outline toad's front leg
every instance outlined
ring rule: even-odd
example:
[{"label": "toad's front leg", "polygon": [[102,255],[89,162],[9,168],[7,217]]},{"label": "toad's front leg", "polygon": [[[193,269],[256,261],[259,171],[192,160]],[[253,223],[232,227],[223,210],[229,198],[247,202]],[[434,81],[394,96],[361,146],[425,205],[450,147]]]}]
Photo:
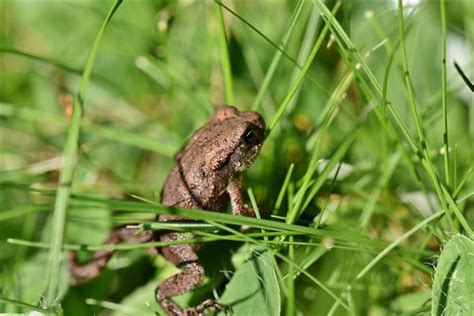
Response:
[{"label": "toad's front leg", "polygon": [[[166,246],[161,249],[163,256],[183,271],[163,281],[156,289],[156,299],[167,315],[176,316],[204,315],[205,310],[212,307],[218,310],[224,310],[223,306],[211,300],[207,300],[194,308],[183,309],[170,298],[189,291],[200,285],[204,278],[204,270],[195,251],[194,245],[190,244],[175,244],[177,245]],[[161,235],[160,240],[166,242],[180,240],[184,239],[183,234],[174,232]]]},{"label": "toad's front leg", "polygon": [[243,203],[242,193],[243,185],[243,177],[241,173],[232,179],[227,188],[228,193],[230,198],[232,210],[234,215],[240,215],[244,216],[255,217],[255,211],[251,208],[246,208]]}]

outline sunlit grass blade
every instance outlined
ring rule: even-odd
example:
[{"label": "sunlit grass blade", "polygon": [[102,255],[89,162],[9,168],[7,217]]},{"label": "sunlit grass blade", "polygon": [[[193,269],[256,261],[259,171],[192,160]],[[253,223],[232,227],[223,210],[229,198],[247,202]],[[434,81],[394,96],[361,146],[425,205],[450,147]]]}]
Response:
[{"label": "sunlit grass blade", "polygon": [[465,173],[463,177],[457,186],[456,190],[453,194],[453,198],[456,199],[464,187],[464,186],[468,181],[473,172],[473,167],[470,167]]},{"label": "sunlit grass blade", "polygon": [[[273,130],[276,125],[280,119],[302,82],[319,49],[322,44],[326,34],[328,31],[332,21],[333,20],[329,20],[321,32],[317,40],[314,45],[312,50],[309,56],[298,75],[295,81],[292,85],[288,93],[269,124],[268,129],[268,133]],[[337,2],[333,9],[333,13],[337,12],[341,2]]]},{"label": "sunlit grass blade", "polygon": [[292,16],[288,27],[279,45],[283,49],[281,50],[277,50],[267,71],[263,81],[252,106],[252,110],[256,111],[260,105],[261,102],[264,95],[265,94],[276,71],[280,61],[283,55],[282,51],[286,46],[296,23],[297,22],[303,7],[304,0],[299,0]]},{"label": "sunlit grass blade", "polygon": [[79,207],[82,200],[90,205],[96,203],[102,207],[128,213],[144,213],[148,212],[151,214],[173,214],[197,220],[213,221],[225,224],[237,225],[241,226],[246,225],[251,227],[267,229],[274,231],[286,231],[302,233],[321,238],[326,236],[331,237],[337,240],[353,243],[359,242],[363,245],[370,247],[380,247],[386,243],[370,239],[359,233],[345,230],[340,230],[334,227],[327,227],[317,230],[313,228],[301,225],[289,224],[271,220],[253,218],[242,216],[236,216],[229,214],[200,210],[171,207],[166,207],[160,204],[151,202],[147,203],[140,202],[109,199],[103,199],[88,197],[82,197],[74,196],[75,207]]},{"label": "sunlit grass blade", "polygon": [[314,223],[315,221],[315,229],[318,229],[320,226],[324,215],[328,205],[329,204],[330,196],[333,191],[336,184],[336,179],[337,181],[338,177],[342,164],[342,162],[340,162],[337,167],[332,180],[331,185],[327,194],[327,197],[319,213],[313,220]]},{"label": "sunlit grass blade", "polygon": [[446,199],[448,204],[451,209],[461,225],[461,227],[465,230],[469,237],[474,237],[474,233],[465,217],[463,215],[461,211],[458,207],[455,201],[450,195],[449,191],[444,187],[442,187],[443,192],[448,198]]},{"label": "sunlit grass blade", "polygon": [[[245,242],[246,240],[239,235],[231,234],[222,234],[220,228],[210,224],[206,224],[212,226],[217,233],[208,232],[204,229],[186,228],[176,230],[179,231],[189,231],[195,234],[197,238],[188,238],[180,240],[163,242],[159,241],[136,244],[130,244],[124,243],[112,245],[103,244],[99,245],[85,244],[63,244],[63,250],[82,251],[87,251],[94,252],[100,250],[104,250],[125,251],[129,250],[153,248],[182,244],[215,242],[224,240],[228,241]],[[290,245],[299,246],[305,246],[319,249],[306,256],[302,261],[303,267],[308,268],[316,260],[326,252],[331,249],[337,249],[350,251],[367,253],[376,255],[381,247],[374,248],[364,247],[356,245],[352,245],[333,244],[330,239],[321,242],[285,241],[280,237],[295,236],[303,236],[307,234],[301,232],[287,231],[276,231],[274,232],[247,233],[246,236],[265,243],[269,246],[271,245],[276,249],[280,249],[284,246]],[[7,238],[6,243],[27,247],[42,249],[51,249],[50,244],[46,242],[39,242],[14,238]],[[431,257],[436,254],[430,251],[414,249],[400,246],[393,251],[395,256],[402,254],[413,254],[418,256]],[[156,228],[153,223],[143,223],[143,226],[151,227],[149,229],[160,231],[161,227]],[[279,237],[272,240],[268,237]]]},{"label": "sunlit grass blade", "polygon": [[[289,265],[288,268],[287,286],[288,292],[287,290],[286,312],[286,316],[293,316],[295,313],[295,270],[293,265]],[[294,245],[290,244],[288,247],[288,259],[293,262],[295,262],[295,252]],[[293,236],[289,236],[289,241],[292,242],[294,241]]]},{"label": "sunlit grass blade", "polygon": [[[335,18],[333,14],[329,10],[320,0],[313,0],[313,4],[320,10],[322,16],[325,21],[332,21],[331,26],[336,36],[336,41],[341,45],[341,52],[353,74],[360,79],[360,87],[371,100],[373,95],[369,89],[371,88],[365,84],[365,79],[359,70],[360,68],[369,79],[369,81],[375,93],[374,97],[381,100],[383,96],[383,92],[381,87],[374,75],[355,47],[342,27]],[[420,150],[410,134],[407,127],[389,101],[387,99],[386,107],[395,122],[398,126],[414,153],[420,151]],[[379,111],[377,107],[375,111]]]},{"label": "sunlit grass blade", "polygon": [[[310,201],[307,197],[305,201],[305,199],[307,192],[312,187],[315,195],[319,187],[314,187],[314,182],[319,181],[318,186],[323,184],[325,180],[322,175],[319,176],[317,181],[313,180],[313,176],[321,162],[320,158],[321,152],[321,145],[322,139],[334,118],[334,114],[342,99],[342,96],[348,88],[354,77],[350,74],[346,74],[341,80],[334,90],[326,105],[323,109],[322,114],[321,125],[317,131],[316,130],[317,136],[316,143],[312,145],[313,147],[311,159],[306,171],[303,177],[303,181],[295,196],[295,200],[291,206],[286,218],[286,223],[293,223],[301,214]],[[326,175],[332,170],[328,169]]]},{"label": "sunlit grass blade", "polygon": [[440,0],[440,8],[441,30],[441,47],[442,52],[441,60],[442,58],[441,72],[442,70],[441,79],[442,85],[441,89],[442,97],[442,106],[443,112],[444,130],[443,134],[444,150],[444,160],[445,182],[448,188],[452,187],[451,186],[450,161],[450,152],[448,132],[448,126],[447,103],[447,85],[446,62],[446,23],[445,4],[445,0]]},{"label": "sunlit grass blade", "polygon": [[283,48],[269,38],[250,23],[236,12],[226,5],[220,0],[214,0],[215,3],[226,10],[250,28],[269,43],[276,49],[282,53],[287,59],[291,61],[295,64],[297,64],[296,60],[292,57],[287,54]]},{"label": "sunlit grass blade", "polygon": [[[291,56],[282,48],[278,44],[271,40],[271,39],[232,9],[220,1],[219,0],[215,0],[215,2],[242,22],[261,37],[272,46],[272,47],[281,52],[284,57],[289,61],[298,69],[303,69],[303,63],[299,58],[297,60]],[[321,93],[328,95],[329,91],[326,87],[317,80],[314,77],[311,73],[307,73],[306,76],[307,80],[320,90]]]},{"label": "sunlit grass blade", "polygon": [[[246,242],[240,235],[230,234],[219,234],[207,232],[204,230],[184,229],[176,231],[191,231],[198,236],[195,238],[187,238],[180,240],[163,242],[159,241],[136,244],[129,244],[125,243],[112,245],[66,244],[63,244],[63,250],[82,251],[89,251],[94,252],[100,250],[104,250],[125,251],[129,250],[162,247],[173,245],[199,243],[205,243],[221,241],[231,241]],[[264,233],[249,233],[245,236],[252,238],[261,238],[269,245],[273,245],[277,248],[287,245],[295,245],[321,248],[321,243],[313,242],[306,242],[275,240],[269,240],[268,237],[296,236],[305,234],[292,232],[266,232]],[[51,249],[50,245],[45,242],[38,242],[13,238],[7,238],[7,243],[26,247],[42,249]],[[363,251],[369,253],[376,254],[376,250],[366,249],[362,249],[355,247],[334,245],[333,249],[341,249],[353,251]],[[220,229],[211,224],[207,224],[213,226],[215,231]],[[149,225],[154,229],[153,225]]]},{"label": "sunlit grass blade", "polygon": [[317,193],[323,184],[326,180],[330,173],[342,159],[354,141],[361,127],[357,127],[357,128],[349,132],[349,134],[339,145],[327,163],[323,170],[319,175],[315,182],[312,186],[303,204],[302,211],[306,208]]},{"label": "sunlit grass blade", "polygon": [[379,36],[379,39],[382,40],[384,48],[388,55],[389,55],[393,52],[393,48],[391,43],[390,42],[389,37],[381,23],[377,17],[375,16],[373,11],[366,11],[365,15],[366,19],[370,22],[373,27],[375,31]]},{"label": "sunlit grass blade", "polygon": [[234,105],[234,96],[233,85],[232,72],[229,53],[228,46],[228,42],[226,33],[225,26],[224,16],[220,5],[216,5],[216,10],[218,22],[219,29],[220,49],[220,57],[222,68],[224,80],[225,92],[225,99],[226,103],[230,105]]},{"label": "sunlit grass blade", "polygon": [[436,213],[428,217],[416,225],[411,229],[399,237],[388,246],[382,251],[365,266],[356,276],[355,281],[360,279],[367,274],[367,272],[371,269],[384,257],[391,251],[412,235],[421,229],[425,228],[429,223],[435,220],[444,214],[443,210]]},{"label": "sunlit grass blade", "polygon": [[64,235],[66,214],[69,202],[73,181],[74,169],[76,164],[81,120],[83,114],[84,106],[83,102],[86,94],[93,66],[103,34],[109,22],[114,14],[121,4],[123,0],[116,0],[106,18],[95,39],[85,66],[80,86],[79,91],[74,101],[74,106],[72,115],[63,152],[62,166],[60,172],[59,183],[56,197],[52,221],[51,240],[50,238],[51,247],[49,254],[49,262],[46,281],[46,289],[45,306],[48,307],[54,304],[58,293],[59,281],[59,270],[61,263],[61,254]]},{"label": "sunlit grass blade", "polygon": [[[401,41],[401,46],[403,61],[404,78],[408,94],[409,103],[421,147],[423,154],[423,161],[425,161],[427,166],[427,171],[432,180],[436,191],[441,203],[445,203],[445,198],[442,191],[437,174],[433,166],[433,164],[429,155],[429,148],[426,139],[421,118],[418,112],[418,106],[415,99],[414,92],[413,83],[412,83],[408,67],[408,60],[405,39],[403,4],[401,0],[398,0],[398,14],[399,34]],[[450,207],[446,207],[447,214],[446,218],[447,218],[452,230],[455,231],[456,229],[449,211]]]},{"label": "sunlit grass blade", "polygon": [[[315,40],[317,33],[318,25],[321,20],[316,8],[313,8],[310,15],[302,42],[299,49],[297,60],[298,64],[303,64],[305,60],[307,60],[311,51],[312,45]],[[290,103],[288,107],[289,112],[292,112],[295,108],[301,92],[302,86],[300,86],[296,92]],[[300,67],[295,67],[292,73],[290,81],[290,86],[295,82],[298,76]],[[323,92],[324,94],[329,94],[329,91],[325,93],[324,88],[310,76],[306,77],[314,83],[315,83],[315,86],[319,88],[319,92]]]},{"label": "sunlit grass blade", "polygon": [[284,197],[288,187],[294,168],[294,164],[290,164],[290,167],[289,167],[283,183],[279,193],[277,199],[275,203],[273,214],[279,213],[278,212],[280,208]]},{"label": "sunlit grass blade", "polygon": [[424,158],[428,160],[428,161],[431,166],[431,161],[428,155],[428,150],[426,142],[425,133],[422,125],[421,118],[418,112],[418,107],[415,99],[413,86],[409,72],[408,65],[408,60],[405,42],[404,17],[402,0],[398,0],[398,6],[399,28],[399,33],[401,41],[401,47],[403,59],[403,64],[404,78],[407,90],[410,107],[415,124],[419,140],[421,144],[421,147],[425,154]]},{"label": "sunlit grass blade", "polygon": [[359,62],[360,66],[366,73],[371,83],[379,96],[381,96],[382,91],[377,81],[377,80],[361,57],[352,43],[349,37],[339,23],[335,18],[334,13],[330,11],[324,3],[320,0],[313,0],[313,4],[320,10],[322,17],[328,22],[329,20],[332,30],[333,28],[336,34],[340,39],[343,43],[347,45],[348,50],[354,55],[356,62]]}]

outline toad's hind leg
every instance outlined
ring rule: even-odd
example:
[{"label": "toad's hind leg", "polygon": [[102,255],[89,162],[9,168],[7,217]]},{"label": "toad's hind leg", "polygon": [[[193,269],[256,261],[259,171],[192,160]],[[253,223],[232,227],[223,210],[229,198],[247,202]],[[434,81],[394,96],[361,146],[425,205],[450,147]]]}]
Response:
[{"label": "toad's hind leg", "polygon": [[[195,247],[191,244],[178,244],[165,247],[161,249],[163,256],[183,271],[163,281],[156,289],[156,299],[167,315],[174,316],[203,315],[206,309],[213,307],[219,310],[223,310],[223,306],[215,302],[208,300],[193,308],[183,309],[172,300],[171,297],[186,293],[201,284],[204,278],[204,270],[200,263],[197,255],[195,252]],[[168,233],[160,236],[160,241],[174,241],[182,239],[182,234],[176,233]]]},{"label": "toad's hind leg", "polygon": [[[93,261],[86,264],[81,264],[78,260],[76,252],[69,252],[69,265],[71,276],[71,284],[77,284],[84,283],[100,274],[113,254],[113,250],[108,250],[104,249],[95,252],[93,256]],[[136,229],[132,229],[125,226],[115,228],[104,243],[104,245],[113,245],[124,242],[131,243],[144,243],[152,240],[154,236],[152,231],[146,231],[140,232]]]}]

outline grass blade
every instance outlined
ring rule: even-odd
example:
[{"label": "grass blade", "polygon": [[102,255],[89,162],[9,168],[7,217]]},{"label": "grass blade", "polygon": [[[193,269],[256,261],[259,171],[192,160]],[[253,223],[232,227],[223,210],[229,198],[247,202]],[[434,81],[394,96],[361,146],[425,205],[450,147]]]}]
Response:
[{"label": "grass blade", "polygon": [[[288,266],[287,289],[288,289],[286,305],[286,315],[291,316],[295,315],[295,270],[293,264]],[[295,254],[294,245],[290,244],[288,248],[288,259],[293,262],[295,262]],[[290,242],[294,242],[293,236],[290,236],[289,239]]]},{"label": "grass blade", "polygon": [[[311,51],[312,44],[314,43],[317,34],[320,17],[317,9],[313,7],[306,28],[305,32],[304,37],[300,46],[297,59],[298,64],[303,63],[308,57]],[[295,95],[290,102],[289,107],[289,112],[293,111],[298,100],[302,86],[300,86],[297,91]],[[290,87],[298,77],[298,70],[301,67],[295,67],[292,73],[290,81]],[[318,83],[314,85],[319,88],[321,92],[324,92],[320,84]],[[316,83],[310,75],[308,78],[311,82]],[[327,96],[330,92],[326,92]]]},{"label": "grass blade", "polygon": [[384,257],[391,251],[416,232],[426,226],[432,221],[443,215],[444,214],[443,210],[428,217],[424,220],[419,223],[394,241],[382,251],[365,266],[356,276],[355,280],[359,280]]},{"label": "grass blade", "polygon": [[84,69],[79,91],[74,101],[74,106],[72,115],[63,152],[63,157],[59,180],[59,184],[55,201],[52,223],[51,240],[51,248],[49,252],[49,263],[48,267],[45,306],[47,307],[53,305],[58,294],[59,280],[59,270],[61,262],[61,256],[64,234],[66,213],[70,198],[71,188],[73,181],[74,169],[77,160],[78,144],[80,129],[80,123],[83,113],[83,105],[89,82],[93,66],[98,50],[99,45],[107,25],[116,11],[122,3],[122,0],[116,0],[108,14],[94,41]]},{"label": "grass blade", "polygon": [[272,79],[276,71],[283,54],[282,52],[287,44],[291,34],[298,19],[302,10],[304,2],[303,0],[299,0],[291,19],[290,24],[280,43],[281,50],[277,50],[273,58],[269,68],[265,76],[259,91],[252,106],[252,110],[256,111],[258,108],[262,100],[264,95],[267,90]]},{"label": "grass blade", "polygon": [[289,224],[272,220],[259,219],[216,212],[192,209],[172,207],[166,207],[160,204],[152,202],[145,203],[143,202],[130,201],[111,199],[104,199],[89,197],[82,197],[74,196],[74,207],[83,207],[77,202],[86,202],[88,206],[93,204],[119,211],[125,211],[131,213],[170,214],[177,215],[192,219],[208,221],[214,221],[225,224],[237,225],[241,226],[246,225],[252,227],[277,231],[289,231],[301,233],[321,238],[328,236],[338,240],[351,243],[358,242],[362,244],[377,247],[383,246],[386,243],[370,239],[357,232],[348,231],[347,229],[341,230],[328,227],[316,230],[314,228],[295,224]]},{"label": "grass blade", "polygon": [[220,54],[224,79],[225,90],[226,100],[225,100],[227,104],[232,105],[234,104],[233,81],[232,80],[232,72],[229,55],[227,38],[225,28],[225,23],[223,14],[221,6],[217,4],[216,10],[218,21],[220,40]]},{"label": "grass blade", "polygon": [[423,159],[427,165],[427,172],[431,178],[440,201],[444,204],[447,212],[447,218],[452,230],[456,232],[456,228],[451,217],[449,210],[450,208],[445,203],[445,198],[440,185],[439,180],[429,155],[429,150],[422,124],[421,118],[418,112],[418,107],[415,98],[413,84],[409,73],[407,53],[405,41],[404,21],[403,12],[403,4],[401,0],[398,0],[398,15],[399,33],[401,41],[401,45],[403,60],[403,67],[405,84],[407,89],[409,102],[410,107],[415,124],[419,140],[420,141],[423,154]]},{"label": "grass blade", "polygon": [[[287,95],[275,114],[270,123],[268,127],[268,133],[270,133],[276,125],[280,119],[301,84],[321,45],[327,33],[332,22],[332,19],[327,21],[325,26],[313,47],[313,48],[309,56],[298,75],[295,81],[292,85]],[[333,14],[335,14],[340,6],[340,2],[337,2],[333,9]]]},{"label": "grass blade", "polygon": [[281,206],[284,197],[288,187],[289,183],[290,182],[294,167],[294,166],[293,162],[289,167],[282,186],[279,193],[274,207],[273,214],[277,214]]},{"label": "grass blade", "polygon": [[451,187],[450,162],[449,155],[450,157],[449,148],[448,128],[447,107],[447,84],[446,61],[446,23],[445,4],[445,0],[440,0],[440,7],[441,29],[442,58],[442,64],[441,68],[442,72],[442,85],[441,89],[442,97],[442,107],[443,111],[444,131],[443,135],[444,147],[444,160],[445,182],[448,188]]},{"label": "grass blade", "polygon": [[334,152],[324,169],[318,177],[318,178],[313,185],[300,211],[300,214],[306,208],[322,186],[326,180],[330,173],[343,158],[346,153],[358,134],[359,128],[356,128],[350,132],[348,136],[342,141]]}]

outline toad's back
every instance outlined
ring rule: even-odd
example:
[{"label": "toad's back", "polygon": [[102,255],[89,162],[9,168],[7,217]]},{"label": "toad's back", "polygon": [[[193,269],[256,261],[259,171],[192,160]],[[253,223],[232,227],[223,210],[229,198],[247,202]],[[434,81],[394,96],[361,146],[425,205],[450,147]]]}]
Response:
[{"label": "toad's back", "polygon": [[[226,189],[229,183],[245,169],[250,165],[257,155],[264,137],[265,124],[261,116],[255,112],[241,112],[234,108],[226,106],[219,109],[206,125],[195,131],[186,144],[176,156],[176,163],[166,181],[162,191],[161,202],[165,205],[216,211],[224,209],[229,199]],[[160,216],[160,220],[170,220],[176,216]]]}]

